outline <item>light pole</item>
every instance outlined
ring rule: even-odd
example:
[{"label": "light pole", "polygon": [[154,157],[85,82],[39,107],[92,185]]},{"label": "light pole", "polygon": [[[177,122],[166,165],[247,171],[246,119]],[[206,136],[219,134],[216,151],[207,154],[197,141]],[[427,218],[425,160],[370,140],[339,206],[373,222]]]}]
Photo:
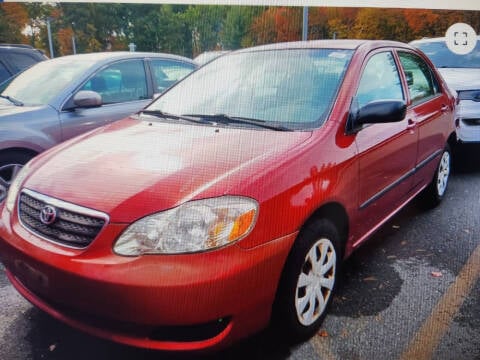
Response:
[{"label": "light pole", "polygon": [[303,7],[303,27],[302,36],[302,40],[305,41],[308,39],[308,7],[304,6],[306,7]]},{"label": "light pole", "polygon": [[50,23],[50,21],[53,19],[49,17],[48,16],[46,20],[47,24],[47,28],[49,44],[50,56],[52,58],[54,58],[53,46],[52,39]]},{"label": "light pole", "polygon": [[74,29],[75,23],[73,22],[71,23],[72,27],[72,33],[73,31],[72,40],[72,44],[73,54],[76,54],[76,50],[75,35],[75,27]]}]

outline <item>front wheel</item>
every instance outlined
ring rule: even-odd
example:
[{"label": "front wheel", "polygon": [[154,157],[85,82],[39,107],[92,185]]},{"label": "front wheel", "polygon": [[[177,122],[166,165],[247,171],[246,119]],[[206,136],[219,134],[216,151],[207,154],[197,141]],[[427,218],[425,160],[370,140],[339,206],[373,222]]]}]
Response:
[{"label": "front wheel", "polygon": [[301,232],[289,255],[283,272],[274,308],[274,319],[288,338],[294,341],[303,341],[317,332],[327,312],[328,307],[331,302],[339,274],[341,259],[339,232],[329,220],[321,219],[311,223]]},{"label": "front wheel", "polygon": [[6,151],[0,154],[0,202],[6,198],[8,191],[12,181],[16,176],[20,170],[34,155],[28,152],[16,151]]}]

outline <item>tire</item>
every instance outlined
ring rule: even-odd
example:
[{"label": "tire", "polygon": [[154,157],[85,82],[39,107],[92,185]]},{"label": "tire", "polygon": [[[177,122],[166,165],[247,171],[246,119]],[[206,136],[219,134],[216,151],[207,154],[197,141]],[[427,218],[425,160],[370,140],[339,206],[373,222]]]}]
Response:
[{"label": "tire", "polygon": [[24,151],[16,150],[8,150],[0,153],[0,203],[5,198],[8,192],[8,189],[13,179],[18,172],[29,160],[35,156],[33,153]]},{"label": "tire", "polygon": [[425,208],[433,208],[439,205],[443,199],[445,195],[451,170],[451,151],[448,143],[443,151],[433,179],[424,191],[421,198],[422,204]]},{"label": "tire", "polygon": [[331,221],[324,219],[312,221],[300,233],[289,255],[282,274],[273,311],[273,323],[278,326],[281,332],[289,341],[296,342],[303,341],[314,335],[318,330],[326,315],[334,293],[339,275],[342,256],[341,252],[339,232]]}]

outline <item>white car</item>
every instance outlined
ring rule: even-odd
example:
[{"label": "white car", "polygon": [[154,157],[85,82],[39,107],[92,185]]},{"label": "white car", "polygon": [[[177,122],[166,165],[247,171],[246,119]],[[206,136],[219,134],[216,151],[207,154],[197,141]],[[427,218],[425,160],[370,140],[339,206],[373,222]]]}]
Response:
[{"label": "white car", "polygon": [[430,59],[438,69],[450,88],[456,92],[459,100],[459,104],[456,111],[455,122],[457,138],[460,142],[471,143],[480,143],[480,36],[478,36],[476,46],[473,51],[465,55],[458,55],[450,51],[445,42],[445,38],[436,38],[417,40],[410,43],[424,52]]}]

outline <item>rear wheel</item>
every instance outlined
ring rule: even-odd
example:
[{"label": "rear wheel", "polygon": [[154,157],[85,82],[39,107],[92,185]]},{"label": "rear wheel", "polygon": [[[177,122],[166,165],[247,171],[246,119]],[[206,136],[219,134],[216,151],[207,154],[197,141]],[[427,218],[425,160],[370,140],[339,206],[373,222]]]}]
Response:
[{"label": "rear wheel", "polygon": [[34,154],[17,150],[11,150],[0,153],[0,201],[4,200],[8,192],[11,183],[20,170],[30,159],[34,157]]},{"label": "rear wheel", "polygon": [[300,234],[287,260],[277,294],[274,310],[274,321],[281,326],[282,330],[289,339],[295,341],[302,341],[313,335],[319,328],[326,315],[328,307],[331,302],[339,273],[341,258],[339,233],[335,226],[328,220],[322,219],[310,223]]},{"label": "rear wheel", "polygon": [[440,204],[443,199],[447,189],[451,168],[451,154],[450,147],[447,145],[443,151],[440,161],[436,169],[434,177],[432,181],[425,190],[422,196],[423,204],[427,207],[432,208]]}]

